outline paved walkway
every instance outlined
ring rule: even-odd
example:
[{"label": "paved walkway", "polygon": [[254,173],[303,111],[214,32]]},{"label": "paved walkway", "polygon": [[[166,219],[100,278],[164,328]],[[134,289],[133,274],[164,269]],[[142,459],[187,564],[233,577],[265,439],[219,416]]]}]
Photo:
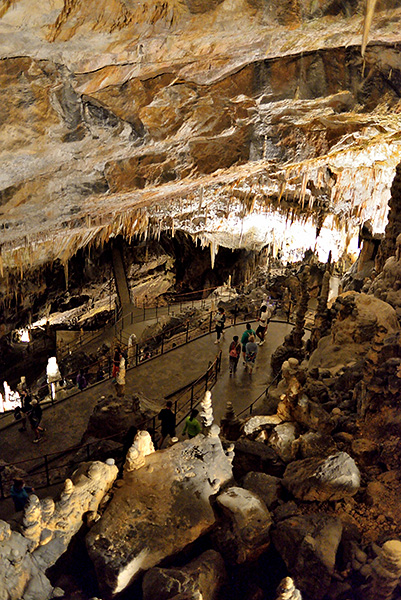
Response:
[{"label": "paved walkway", "polygon": [[[127,371],[125,394],[129,396],[136,392],[141,392],[149,398],[159,399],[162,406],[166,396],[200,376],[205,372],[210,362],[214,360],[221,346],[222,352],[222,368],[217,382],[212,391],[215,419],[218,423],[225,412],[226,403],[229,399],[237,412],[245,408],[266,388],[270,373],[270,357],[273,350],[280,344],[292,325],[271,323],[269,329],[266,342],[259,350],[255,368],[252,376],[245,372],[240,359],[236,376],[230,376],[228,372],[228,347],[233,335],[241,335],[244,330],[244,325],[228,328],[220,345],[214,344],[215,334],[209,334],[150,361],[145,362]],[[30,458],[37,458],[52,452],[79,444],[93,410],[100,397],[115,393],[115,388],[111,380],[107,380],[52,406],[48,407],[44,412],[43,422],[47,429],[46,435],[40,444],[32,444],[32,431],[19,432],[17,423],[1,432],[0,447],[0,455],[3,460],[13,463]]]}]

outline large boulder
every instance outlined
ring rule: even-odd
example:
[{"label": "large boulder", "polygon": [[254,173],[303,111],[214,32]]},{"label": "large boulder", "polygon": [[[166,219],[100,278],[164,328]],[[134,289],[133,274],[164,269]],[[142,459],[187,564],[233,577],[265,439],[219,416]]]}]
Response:
[{"label": "large boulder", "polygon": [[279,456],[285,463],[289,463],[296,458],[296,446],[294,443],[297,437],[298,431],[297,423],[287,422],[276,426],[269,438],[268,442],[271,447],[273,447]]},{"label": "large boulder", "polygon": [[249,560],[254,560],[267,549],[270,544],[270,528],[272,524],[272,518],[266,506],[259,497],[248,490],[238,487],[232,487],[217,496],[217,503],[225,517],[219,524],[213,537],[225,559],[228,563],[240,564]]},{"label": "large boulder", "polygon": [[242,482],[242,487],[252,492],[260,497],[269,509],[275,504],[276,504],[279,498],[281,489],[281,482],[280,478],[269,475],[265,473],[255,472],[249,472],[244,478]]},{"label": "large boulder", "polygon": [[360,484],[360,472],[353,459],[346,452],[340,452],[325,458],[314,457],[292,462],[287,466],[282,482],[283,486],[291,492],[298,500],[315,501],[339,500],[353,495],[358,491]]},{"label": "large boulder", "polygon": [[200,556],[181,568],[172,568],[166,569],[154,567],[147,572],[144,577],[142,586],[143,592],[143,600],[167,600],[183,594],[189,600],[197,600],[201,598],[204,600],[214,600],[217,596],[218,592],[225,580],[226,574],[225,567],[223,559],[219,553],[213,550],[208,550]]},{"label": "large boulder", "polygon": [[210,497],[219,491],[220,486],[228,482],[232,477],[231,461],[225,454],[218,435],[205,436],[201,434],[192,439],[158,452],[151,452],[146,442],[146,432],[139,432],[127,456],[122,487],[118,489],[100,521],[96,523],[87,536],[86,541],[89,554],[95,566],[100,586],[104,594],[108,596],[119,593],[126,587],[142,572],[155,566],[162,560],[182,550],[211,528],[215,522],[215,515],[210,503]]},{"label": "large boulder", "polygon": [[272,533],[272,540],[276,549],[286,564],[290,575],[295,581],[296,585],[305,597],[320,600],[324,597],[330,585],[335,565],[336,553],[342,536],[342,525],[339,520],[321,513],[320,515],[294,516],[278,523]]},{"label": "large boulder", "polygon": [[236,481],[243,477],[247,473],[251,471],[264,472],[274,476],[281,477],[285,469],[285,464],[278,455],[276,451],[263,443],[256,441],[252,441],[245,438],[241,438],[235,442],[235,455],[233,463],[233,468]]}]

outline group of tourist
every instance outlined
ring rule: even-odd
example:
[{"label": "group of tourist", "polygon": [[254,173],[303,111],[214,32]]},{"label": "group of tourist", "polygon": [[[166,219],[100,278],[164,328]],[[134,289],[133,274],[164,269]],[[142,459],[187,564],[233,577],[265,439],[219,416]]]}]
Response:
[{"label": "group of tourist", "polygon": [[[229,375],[236,374],[238,364],[242,351],[245,371],[251,374],[255,365],[258,347],[264,344],[267,328],[272,314],[268,302],[267,296],[265,294],[259,309],[259,314],[257,318],[258,326],[256,330],[253,330],[250,323],[246,323],[246,329],[241,336],[241,340],[235,335],[229,347]],[[223,307],[219,307],[215,317],[215,326],[217,338],[214,344],[219,344],[224,334],[224,327],[226,319],[225,311]],[[255,338],[259,338],[258,343]]]}]

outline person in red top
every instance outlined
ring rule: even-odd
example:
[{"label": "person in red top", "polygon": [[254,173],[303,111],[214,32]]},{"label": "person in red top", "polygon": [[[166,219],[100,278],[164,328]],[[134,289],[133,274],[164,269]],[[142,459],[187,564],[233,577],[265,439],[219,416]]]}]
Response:
[{"label": "person in red top", "polygon": [[239,342],[239,336],[234,336],[232,341],[229,347],[229,371],[230,375],[234,373],[235,375],[237,368],[239,358],[241,354],[241,345]]}]

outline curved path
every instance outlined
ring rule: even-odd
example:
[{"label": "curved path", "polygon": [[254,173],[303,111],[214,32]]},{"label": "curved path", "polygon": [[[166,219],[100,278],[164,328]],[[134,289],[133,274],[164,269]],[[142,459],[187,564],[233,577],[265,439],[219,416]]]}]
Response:
[{"label": "curved path", "polygon": [[[218,423],[224,414],[227,401],[232,401],[236,412],[243,410],[266,388],[270,373],[270,357],[273,350],[280,344],[292,325],[277,323],[270,323],[265,344],[259,348],[256,366],[252,375],[245,373],[241,358],[235,377],[228,374],[228,347],[233,335],[241,335],[244,330],[244,325],[227,328],[222,342],[218,345],[214,344],[216,334],[209,334],[127,371],[125,395],[129,396],[136,392],[142,392],[146,397],[159,399],[161,407],[167,395],[203,374],[206,370],[210,361],[214,360],[220,347],[222,351],[222,365],[218,380],[212,391],[215,419]],[[44,412],[43,422],[47,430],[44,439],[38,444],[32,444],[32,431],[20,432],[17,423],[1,432],[0,445],[0,458],[12,464],[22,460],[35,458],[79,444],[93,409],[100,397],[116,393],[111,380],[107,380],[52,406],[48,407]]]}]

